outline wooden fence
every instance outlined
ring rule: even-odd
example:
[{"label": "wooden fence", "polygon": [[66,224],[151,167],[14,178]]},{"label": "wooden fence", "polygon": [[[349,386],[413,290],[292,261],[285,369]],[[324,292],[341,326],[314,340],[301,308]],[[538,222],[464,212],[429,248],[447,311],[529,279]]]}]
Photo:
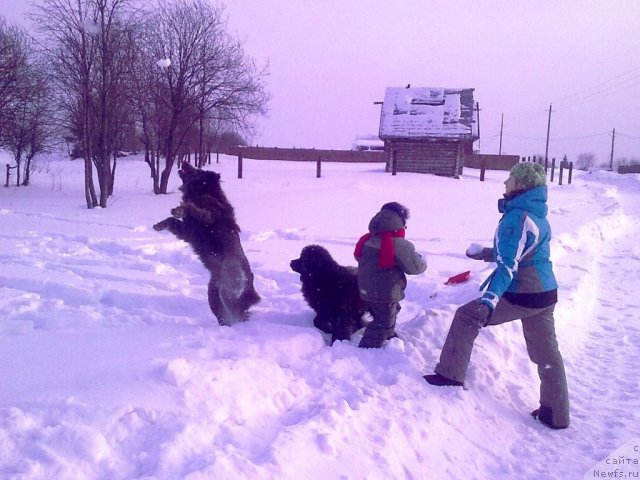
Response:
[{"label": "wooden fence", "polygon": [[[4,186],[7,187],[9,187],[10,176],[11,174],[11,170],[16,169],[17,169],[17,165],[11,166],[10,164],[6,164],[6,181]],[[16,182],[16,185],[18,186],[21,184],[18,182]]]},{"label": "wooden fence", "polygon": [[520,159],[519,155],[502,155],[480,154],[463,155],[464,167],[479,169],[494,170],[510,170],[515,164],[519,163]]},{"label": "wooden fence", "polygon": [[618,167],[618,173],[621,174],[636,173],[640,173],[640,165],[621,165],[619,166]]},{"label": "wooden fence", "polygon": [[[319,179],[322,175],[321,168],[322,162],[369,163],[386,163],[386,156],[384,151],[327,150],[267,147],[240,147],[236,146],[227,148],[224,152],[217,152],[238,157],[238,178],[243,178],[243,159],[316,162],[316,175]],[[485,170],[510,170],[513,166],[521,161],[534,161],[544,166],[546,174],[550,169],[550,182],[554,181],[556,165],[555,158],[543,162],[541,158],[521,157],[514,155],[501,155],[474,154],[470,155],[463,155],[464,166],[471,168],[477,168],[481,170],[480,181],[485,181]],[[568,169],[568,183],[572,183],[573,163],[562,161],[559,166],[559,184],[562,185],[564,169]],[[395,175],[395,169],[392,169],[392,174]]]},{"label": "wooden fence", "polygon": [[220,153],[236,156],[241,156],[246,159],[267,160],[302,161],[317,162],[319,158],[323,162],[368,163],[384,163],[386,159],[383,151],[329,150],[309,149],[266,147],[230,147],[225,151]]}]

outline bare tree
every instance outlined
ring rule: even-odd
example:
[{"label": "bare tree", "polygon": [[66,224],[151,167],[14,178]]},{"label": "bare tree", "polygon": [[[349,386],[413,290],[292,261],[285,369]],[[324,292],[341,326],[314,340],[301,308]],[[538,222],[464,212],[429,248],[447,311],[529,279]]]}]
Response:
[{"label": "bare tree", "polygon": [[[150,163],[155,193],[166,193],[170,173],[179,153],[185,150],[187,137],[197,129],[199,158],[203,158],[207,131],[212,125],[223,122],[238,129],[251,129],[253,116],[265,113],[269,97],[263,84],[266,68],[258,69],[252,60],[244,54],[242,44],[227,33],[223,6],[202,0],[161,0],[157,9],[149,17],[149,27],[142,29],[138,44],[140,49],[138,73],[149,89],[139,89],[138,110],[147,114],[141,123],[146,124],[149,144],[153,136],[165,163],[161,172],[158,157]],[[153,107],[142,106],[142,98],[152,99]]]},{"label": "bare tree", "polygon": [[578,155],[576,162],[576,169],[586,171],[595,166],[596,162],[596,156],[592,153],[585,153],[583,152]]},{"label": "bare tree", "polygon": [[12,114],[4,120],[4,127],[0,133],[0,141],[7,149],[13,153],[16,170],[16,185],[29,185],[31,176],[34,156],[43,152],[51,145],[55,129],[52,120],[54,114],[50,97],[51,91],[42,64],[33,62],[21,70],[19,77],[20,92],[13,103]]},{"label": "bare tree", "polygon": [[11,116],[15,107],[15,103],[20,94],[21,85],[19,81],[21,73],[26,68],[27,62],[27,48],[28,41],[26,33],[16,26],[11,26],[7,25],[3,17],[0,15],[0,133],[5,123]]},{"label": "bare tree", "polygon": [[211,16],[217,20],[209,23],[202,30],[204,40],[198,62],[200,80],[197,90],[197,104],[199,140],[197,153],[201,163],[205,152],[205,139],[209,130],[209,134],[219,130],[221,126],[227,130],[251,132],[253,126],[251,122],[255,114],[264,114],[269,97],[262,80],[267,74],[267,67],[257,68],[253,60],[245,55],[242,43],[226,33],[226,24],[224,20],[222,7],[212,7],[216,15]]},{"label": "bare tree", "polygon": [[[167,102],[161,97],[165,94],[160,75],[160,69],[165,67],[165,59],[156,59],[148,45],[150,34],[147,30],[153,24],[140,25],[134,38],[134,49],[133,76],[132,81],[135,93],[132,97],[132,106],[135,113],[139,138],[144,147],[145,153],[145,161],[150,167],[154,193],[160,193],[160,168],[161,135],[166,128],[164,121],[170,113],[167,107]],[[156,15],[149,14],[153,19]]]},{"label": "bare tree", "polygon": [[[126,117],[130,82],[130,67],[133,58],[130,23],[127,9],[131,0],[41,0],[35,6],[35,12],[32,16],[40,31],[40,43],[52,67],[52,73],[57,85],[57,99],[66,115],[67,127],[72,135],[79,140],[81,153],[85,164],[85,198],[88,209],[98,206],[106,207],[113,188],[115,171],[111,162],[118,147],[118,140],[122,135],[122,120]],[[97,197],[93,178],[94,168],[97,175],[100,191]]]}]

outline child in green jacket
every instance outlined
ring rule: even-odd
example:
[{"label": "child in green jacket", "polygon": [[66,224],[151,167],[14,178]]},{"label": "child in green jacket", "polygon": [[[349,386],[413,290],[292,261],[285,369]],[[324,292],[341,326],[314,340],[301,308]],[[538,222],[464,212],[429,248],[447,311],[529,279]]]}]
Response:
[{"label": "child in green jacket", "polygon": [[396,316],[400,309],[400,302],[404,297],[404,293],[407,283],[406,274],[417,275],[424,272],[427,267],[426,261],[417,253],[413,244],[404,238],[406,223],[409,217],[409,210],[404,206],[396,202],[390,202],[383,205],[381,209],[369,222],[369,232],[359,239],[354,254],[358,264],[358,285],[361,296],[374,318],[366,328],[359,347],[368,348],[380,348],[386,340],[395,336]]}]

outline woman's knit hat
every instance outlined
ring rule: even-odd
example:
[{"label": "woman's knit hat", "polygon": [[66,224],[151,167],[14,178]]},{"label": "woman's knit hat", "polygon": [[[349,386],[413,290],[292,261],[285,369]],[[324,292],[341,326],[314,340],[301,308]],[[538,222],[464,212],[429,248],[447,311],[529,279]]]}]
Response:
[{"label": "woman's knit hat", "polygon": [[546,184],[546,175],[544,169],[540,164],[533,162],[523,162],[517,164],[510,169],[510,176],[516,180],[517,184],[527,190],[539,186]]}]

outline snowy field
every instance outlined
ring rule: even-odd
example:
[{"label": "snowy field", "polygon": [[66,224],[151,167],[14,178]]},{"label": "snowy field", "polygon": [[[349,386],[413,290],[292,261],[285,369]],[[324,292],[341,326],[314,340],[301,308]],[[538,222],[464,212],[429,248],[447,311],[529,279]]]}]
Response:
[{"label": "snowy field", "polygon": [[[640,451],[640,293],[640,175],[575,172],[572,185],[550,185],[549,218],[553,229],[552,256],[560,286],[556,327],[569,381],[573,424],[565,431],[551,431],[528,415],[538,404],[538,376],[527,355],[519,322],[483,330],[477,340],[465,389],[431,387],[421,377],[433,370],[456,307],[473,298],[493,266],[466,258],[463,251],[473,242],[489,245],[499,218],[496,204],[508,172],[488,172],[485,183],[469,168],[459,180],[416,174],[385,175],[382,165],[323,164],[323,178],[315,178],[315,163],[244,161],[244,179],[237,179],[235,158],[225,157],[208,167],[222,174],[223,188],[236,210],[243,244],[263,300],[254,309],[250,321],[230,327],[218,327],[205,300],[208,273],[185,243],[150,228],[180,202],[175,171],[166,197],[152,195],[148,166],[137,157],[119,160],[115,191],[108,208],[88,210],[84,203],[81,161],[43,160],[29,187],[0,187],[0,479],[186,479],[190,480],[229,479],[582,479],[624,469],[638,478]],[[358,350],[359,336],[331,347],[312,323],[313,314],[303,301],[298,277],[288,266],[306,244],[323,244],[341,264],[355,265],[353,247],[382,203],[396,200],[412,209],[406,236],[427,256],[429,268],[423,275],[410,278],[397,329],[400,336],[381,350]],[[467,270],[472,270],[469,282],[454,286],[443,285],[448,276]]]}]

